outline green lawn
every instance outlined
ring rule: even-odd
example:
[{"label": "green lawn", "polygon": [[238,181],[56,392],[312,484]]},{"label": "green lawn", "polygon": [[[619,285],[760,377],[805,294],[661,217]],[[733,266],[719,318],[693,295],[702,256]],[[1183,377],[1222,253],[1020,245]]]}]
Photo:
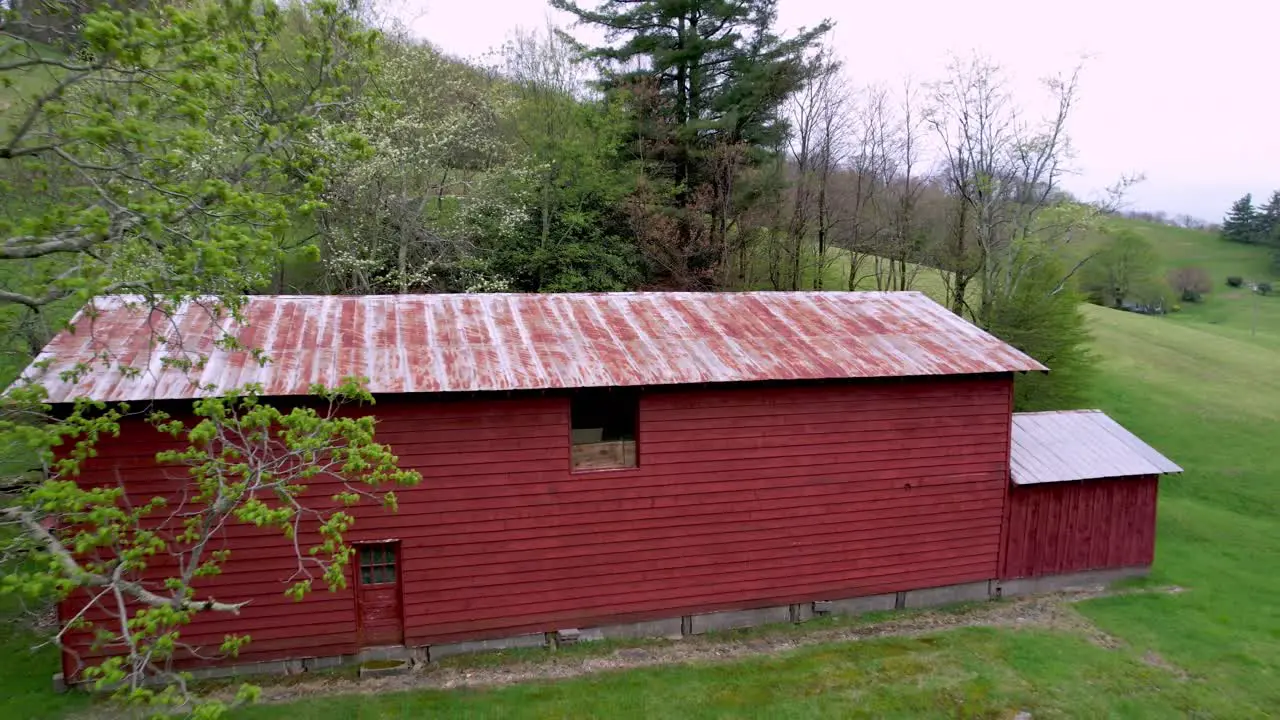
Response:
[{"label": "green lawn", "polygon": [[[1133,594],[1089,601],[1078,606],[1082,613],[1121,643],[1113,649],[1099,646],[1080,636],[1042,630],[968,629],[909,639],[886,639],[816,646],[729,664],[676,666],[604,673],[565,681],[532,683],[490,690],[438,691],[312,698],[287,706],[260,706],[237,713],[243,718],[412,718],[428,716],[480,718],[681,717],[940,717],[1007,718],[1024,709],[1036,717],[1229,718],[1270,717],[1280,705],[1280,607],[1280,478],[1276,478],[1280,412],[1280,300],[1259,297],[1257,331],[1251,334],[1253,299],[1215,291],[1201,308],[1158,319],[1087,306],[1100,366],[1090,399],[1184,467],[1187,472],[1162,483],[1157,560],[1151,583],[1184,587],[1186,592]],[[30,638],[0,635],[7,666],[0,682],[0,717],[56,717],[83,700],[55,697],[47,691],[53,656],[47,651],[34,659],[22,653]],[[1263,260],[1259,249],[1216,245],[1218,239],[1199,234],[1203,249],[1171,243],[1166,259],[1207,253],[1217,274],[1245,274]]]},{"label": "green lawn", "polygon": [[82,694],[58,694],[53,692],[52,675],[58,671],[58,653],[51,647],[35,648],[41,641],[20,621],[19,605],[12,596],[0,595],[0,718],[13,719],[62,717],[70,711],[87,705],[87,698]]},{"label": "green lawn", "polygon": [[1135,650],[1108,651],[1075,637],[1043,632],[1003,632],[987,629],[967,629],[929,637],[827,645],[725,665],[671,666],[591,676],[569,681],[526,684],[488,691],[440,691],[316,699],[281,707],[262,706],[237,714],[245,718],[365,718],[463,717],[471,719],[488,718],[877,718],[896,717],[1001,718],[1023,708],[1038,718],[1181,716],[1183,708],[1215,706],[1209,687],[1180,681],[1167,671],[1144,663]]}]

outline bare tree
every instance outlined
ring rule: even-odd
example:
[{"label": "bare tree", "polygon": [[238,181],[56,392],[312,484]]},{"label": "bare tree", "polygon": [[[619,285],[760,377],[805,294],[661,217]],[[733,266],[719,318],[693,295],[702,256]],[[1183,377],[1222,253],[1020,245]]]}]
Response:
[{"label": "bare tree", "polygon": [[[829,252],[833,230],[841,220],[840,205],[832,200],[832,181],[845,160],[849,104],[849,91],[842,72],[842,66],[831,47],[823,47],[805,64],[807,81],[801,90],[790,98],[787,106],[792,130],[788,150],[794,176],[792,188],[790,217],[787,227],[787,285],[794,290],[801,288],[805,268],[813,267],[813,288],[822,289],[824,274],[830,264]],[[816,248],[811,248],[811,238],[816,238]],[[812,251],[812,264],[807,262]]]},{"label": "bare tree", "polygon": [[890,136],[892,132],[888,93],[885,88],[876,86],[865,89],[862,94],[862,101],[857,110],[857,119],[853,126],[852,148],[849,154],[849,228],[842,242],[851,255],[847,285],[848,290],[856,290],[862,282],[860,275],[865,265],[875,266],[880,260],[880,240],[886,228],[882,210],[885,177],[892,175],[889,156]]},{"label": "bare tree", "polygon": [[829,247],[833,230],[846,219],[838,203],[833,202],[832,181],[846,160],[848,152],[847,135],[849,125],[850,95],[848,86],[840,70],[840,62],[834,59],[831,48],[823,50],[824,63],[821,67],[821,81],[817,88],[818,139],[817,143],[815,169],[817,184],[816,228],[817,240],[813,288],[823,290],[825,275],[829,266]]},{"label": "bare tree", "polygon": [[[1054,109],[1044,118],[1023,118],[1008,91],[1002,69],[981,57],[952,61],[947,78],[930,86],[932,103],[926,120],[939,139],[943,157],[943,174],[955,206],[948,241],[940,251],[942,269],[954,312],[967,312],[983,324],[999,298],[1013,297],[1021,281],[1060,254],[1054,252],[1116,208],[1125,190],[1138,178],[1122,178],[1101,202],[1087,205],[1078,203],[1060,187],[1073,156],[1066,126],[1078,96],[1080,67],[1043,81]],[[1068,269],[1053,291],[1058,292],[1088,258]],[[978,280],[978,308],[970,308],[971,282]]]},{"label": "bare tree", "polygon": [[969,285],[975,278],[986,279],[993,271],[990,262],[994,251],[1005,245],[1008,238],[1007,202],[1011,191],[1011,151],[1016,143],[1016,111],[1000,68],[985,58],[973,56],[967,62],[955,57],[949,65],[947,77],[930,85],[931,104],[925,119],[937,136],[943,157],[943,172],[957,205],[950,243],[943,253],[950,278],[951,308],[958,313],[970,310],[968,301]]},{"label": "bare tree", "polygon": [[885,138],[882,185],[884,189],[884,210],[888,227],[876,258],[876,274],[877,288],[883,290],[907,290],[912,286],[919,269],[924,247],[922,228],[917,225],[916,208],[928,178],[921,172],[922,136],[922,118],[918,109],[919,101],[917,89],[909,79],[904,84]]},{"label": "bare tree", "polygon": [[788,244],[789,286],[791,290],[799,290],[803,258],[809,232],[814,180],[813,165],[819,125],[819,94],[817,87],[822,81],[819,59],[815,58],[808,70],[810,79],[803,89],[788,100],[788,108],[791,119],[792,134],[789,150],[795,176],[792,191],[792,207],[787,229]]},{"label": "bare tree", "polygon": [[1208,272],[1205,268],[1197,266],[1187,266],[1170,270],[1165,277],[1169,285],[1183,301],[1199,302],[1204,294],[1210,292],[1212,288],[1212,281]]}]

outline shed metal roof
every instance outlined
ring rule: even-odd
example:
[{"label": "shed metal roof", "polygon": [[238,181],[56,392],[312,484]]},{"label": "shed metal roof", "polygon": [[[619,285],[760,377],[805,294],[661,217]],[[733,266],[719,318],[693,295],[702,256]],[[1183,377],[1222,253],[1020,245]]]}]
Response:
[{"label": "shed metal roof", "polygon": [[1011,475],[1014,484],[1023,485],[1093,479],[1175,473],[1183,470],[1098,409],[1048,412],[1014,413],[1012,430]]},{"label": "shed metal roof", "polygon": [[[303,395],[312,383],[334,384],[348,376],[365,376],[373,393],[450,392],[965,374],[1046,370],[1043,365],[916,292],[747,292],[741,293],[455,294],[380,296],[255,296],[247,299],[243,326],[218,320],[198,303],[190,303],[168,317],[139,306],[136,298],[113,296],[99,298],[45,348],[25,376],[43,382],[53,403],[84,397],[107,401],[192,398],[259,382],[267,395]],[[248,348],[261,348],[271,360],[263,367],[246,352],[216,348],[220,327]],[[185,351],[208,357],[201,371],[188,375],[163,363]],[[92,363],[90,371],[71,381],[60,376],[80,363]],[[157,336],[182,341],[156,344]]]}]

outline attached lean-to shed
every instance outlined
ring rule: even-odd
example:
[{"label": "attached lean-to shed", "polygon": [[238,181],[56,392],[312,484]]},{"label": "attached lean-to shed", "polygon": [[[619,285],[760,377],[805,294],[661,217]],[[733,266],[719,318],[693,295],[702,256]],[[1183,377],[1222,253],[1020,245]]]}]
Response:
[{"label": "attached lean-to shed", "polygon": [[1005,532],[1001,576],[1004,580],[1068,575],[1100,570],[1144,572],[1154,560],[1158,475],[1182,472],[1180,468],[1099,410],[1017,413],[1013,414],[1010,466],[1011,486],[1005,512]]}]

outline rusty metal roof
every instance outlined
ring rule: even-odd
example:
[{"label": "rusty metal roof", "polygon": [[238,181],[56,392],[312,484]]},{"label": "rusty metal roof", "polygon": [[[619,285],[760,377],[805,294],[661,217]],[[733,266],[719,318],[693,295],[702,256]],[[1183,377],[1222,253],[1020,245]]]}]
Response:
[{"label": "rusty metal roof", "polygon": [[1014,484],[1023,485],[1093,479],[1176,473],[1183,472],[1179,467],[1099,410],[1014,413],[1012,426],[1011,475]]},{"label": "rusty metal roof", "polygon": [[[166,317],[122,296],[98,298],[92,313],[82,310],[71,331],[63,331],[45,348],[26,376],[44,382],[54,403],[86,397],[107,401],[189,398],[260,382],[267,395],[303,395],[312,383],[334,384],[347,376],[364,376],[373,393],[448,392],[963,374],[1044,370],[1040,363],[962,319],[919,292],[746,292],[740,293],[458,294],[379,296],[257,296],[247,299],[244,325],[219,325],[199,304],[191,304]],[[176,343],[156,343],[156,336],[181,340],[182,349],[209,356],[197,379],[167,366],[162,359],[180,354]],[[215,348],[220,326],[247,347],[263,349],[271,362],[261,367],[248,353]],[[62,372],[100,357],[111,357],[74,382],[60,377]]]}]

